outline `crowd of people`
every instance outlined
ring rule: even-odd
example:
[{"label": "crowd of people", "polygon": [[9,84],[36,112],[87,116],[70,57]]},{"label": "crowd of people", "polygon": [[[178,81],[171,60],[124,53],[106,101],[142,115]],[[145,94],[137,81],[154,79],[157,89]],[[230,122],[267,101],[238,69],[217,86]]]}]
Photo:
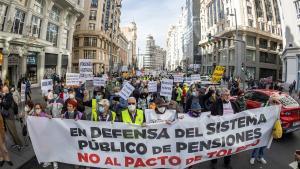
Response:
[{"label": "crowd of people", "polygon": [[[168,110],[175,110],[176,114],[175,118],[171,120],[167,120],[166,123],[172,125],[172,121],[179,120],[183,117],[177,114],[184,113],[196,119],[203,112],[210,111],[212,116],[220,116],[237,113],[246,110],[244,91],[239,88],[239,84],[233,84],[231,92],[227,87],[201,85],[201,83],[176,83],[173,88],[172,96],[168,97],[160,96],[161,77],[145,76],[128,78],[112,77],[106,82],[106,86],[89,88],[83,83],[79,86],[66,86],[64,81],[58,80],[54,80],[54,85],[52,89],[43,93],[43,98],[38,102],[32,102],[31,97],[26,98],[25,106],[20,108],[20,96],[18,90],[13,87],[3,86],[0,99],[0,109],[1,113],[0,118],[0,167],[6,163],[12,166],[13,164],[9,156],[5,141],[5,130],[12,136],[15,148],[21,152],[24,142],[17,133],[15,120],[20,118],[22,123],[22,133],[26,141],[30,139],[27,133],[26,120],[28,116],[34,116],[52,119],[53,118],[84,120],[102,122],[120,122],[145,126],[146,124],[146,118],[144,113],[146,109],[152,109],[158,114],[163,114]],[[254,164],[256,160],[264,164],[268,163],[264,158],[264,147],[260,148],[254,149],[249,159],[250,164]],[[130,97],[126,100],[120,97],[119,93],[125,81],[129,83],[135,88]],[[148,81],[157,81],[157,92],[152,93],[148,92]],[[231,169],[231,156],[226,156],[224,159],[225,168]],[[52,165],[54,169],[58,169],[58,162],[44,163],[43,168]],[[30,96],[30,85],[25,78],[21,83],[26,84],[26,88],[27,92]],[[211,161],[211,169],[216,168],[217,159]],[[231,95],[237,95],[236,99],[232,100]],[[276,97],[271,97],[271,99],[276,99]],[[270,104],[277,103],[272,101]],[[15,107],[19,107],[17,111]]]}]

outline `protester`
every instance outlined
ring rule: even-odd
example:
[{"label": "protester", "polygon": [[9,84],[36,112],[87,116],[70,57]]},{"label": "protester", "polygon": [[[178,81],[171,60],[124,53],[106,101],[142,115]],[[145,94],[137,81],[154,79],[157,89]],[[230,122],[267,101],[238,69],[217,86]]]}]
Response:
[{"label": "protester", "polygon": [[31,86],[30,82],[26,77],[23,83],[24,83],[26,87],[25,90],[25,99],[27,102],[28,98],[28,96],[31,101],[31,94],[30,96],[31,92]]},{"label": "protester", "polygon": [[118,121],[116,112],[110,110],[110,105],[109,100],[105,99],[102,99],[99,103],[99,105],[97,111],[97,116],[99,116],[95,118],[97,118],[97,121],[104,121],[109,122],[107,121],[116,122]]},{"label": "protester", "polygon": [[143,89],[143,91],[139,97],[138,100],[138,108],[143,110],[147,109],[150,102],[150,98],[148,96],[148,91],[147,89]]},{"label": "protester", "polygon": [[42,105],[43,104],[37,103],[36,103],[34,107],[34,111],[32,115],[32,116],[43,117],[52,118],[52,116],[46,113]]},{"label": "protester", "polygon": [[84,117],[82,112],[81,112],[77,109],[78,105],[78,101],[74,99],[68,99],[66,103],[65,103],[67,106],[67,110],[62,114],[62,118],[65,119],[66,119],[83,120],[83,116]]},{"label": "protester", "polygon": [[13,166],[13,164],[10,159],[10,158],[6,145],[6,143],[5,130],[3,118],[1,112],[0,114],[0,167],[1,167],[6,163],[11,166]]},{"label": "protester", "polygon": [[59,97],[58,93],[54,93],[53,95],[53,99],[49,100],[49,102],[47,106],[47,108],[53,118],[60,118],[61,116],[61,112],[64,104],[63,100]]},{"label": "protester", "polygon": [[71,100],[75,101],[77,103],[76,106],[77,110],[82,113],[85,111],[85,107],[82,100],[79,98],[75,97],[76,95],[76,93],[74,89],[69,89],[68,94],[69,94],[69,98],[66,100],[62,109],[62,113],[65,113],[67,110],[67,103]]},{"label": "protester", "polygon": [[[211,115],[214,116],[220,116],[237,113],[241,111],[240,110],[238,106],[235,102],[231,101],[230,100],[230,92],[228,89],[224,88],[223,87],[220,91],[220,97],[217,97],[215,101],[213,103],[211,107]],[[231,161],[231,155],[229,156],[224,157],[224,165],[226,169],[230,169],[232,168],[230,163]],[[215,159],[211,161],[211,167],[212,169],[216,169],[217,159]]]},{"label": "protester", "polygon": [[3,96],[1,100],[0,98],[0,104],[2,116],[3,117],[5,122],[6,128],[12,137],[15,144],[15,145],[12,146],[15,147],[20,151],[22,149],[23,145],[21,140],[18,135],[16,128],[15,120],[14,103],[13,97],[9,90],[7,86],[5,86],[2,88]]},{"label": "protester", "polygon": [[128,100],[128,105],[127,109],[123,110],[121,114],[121,121],[124,123],[134,124],[138,125],[142,125],[146,122],[145,120],[145,116],[143,110],[137,109],[137,103],[135,98],[134,97],[130,97]]},{"label": "protester", "polygon": [[13,96],[14,102],[18,105],[19,105],[21,101],[21,97],[19,92],[17,92],[19,91],[14,88],[16,87],[12,87],[10,90]]}]

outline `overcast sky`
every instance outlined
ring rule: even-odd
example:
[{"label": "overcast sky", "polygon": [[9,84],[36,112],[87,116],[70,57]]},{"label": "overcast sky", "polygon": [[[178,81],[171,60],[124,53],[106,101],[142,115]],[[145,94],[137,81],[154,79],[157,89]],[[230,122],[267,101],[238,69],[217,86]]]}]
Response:
[{"label": "overcast sky", "polygon": [[165,48],[166,44],[166,38],[167,32],[170,26],[170,25],[178,23],[178,18],[181,12],[181,8],[184,4],[186,0],[122,0],[122,7],[121,26],[125,26],[132,21],[136,21],[138,32],[138,41],[137,45],[141,51],[145,51],[146,40],[146,36],[149,34],[153,35],[157,45]]}]

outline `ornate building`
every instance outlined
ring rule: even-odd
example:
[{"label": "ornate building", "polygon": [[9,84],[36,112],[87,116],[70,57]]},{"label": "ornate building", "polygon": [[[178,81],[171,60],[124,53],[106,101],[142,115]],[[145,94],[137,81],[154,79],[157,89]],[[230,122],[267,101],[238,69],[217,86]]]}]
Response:
[{"label": "ornate building", "polygon": [[46,75],[56,73],[63,76],[66,72],[71,70],[72,54],[72,46],[75,21],[83,15],[83,1],[73,0],[61,0],[57,1],[51,0],[1,0],[0,5],[0,59],[2,60],[1,65],[1,76],[2,80],[8,79],[10,83],[16,85],[18,80],[22,76],[26,76],[34,86],[38,86],[40,81]]},{"label": "ornate building", "polygon": [[128,60],[127,65],[129,65],[137,67],[138,58],[137,57],[137,27],[135,22],[132,22],[126,27],[121,28],[122,32],[125,36],[127,39],[129,43],[128,50]]}]

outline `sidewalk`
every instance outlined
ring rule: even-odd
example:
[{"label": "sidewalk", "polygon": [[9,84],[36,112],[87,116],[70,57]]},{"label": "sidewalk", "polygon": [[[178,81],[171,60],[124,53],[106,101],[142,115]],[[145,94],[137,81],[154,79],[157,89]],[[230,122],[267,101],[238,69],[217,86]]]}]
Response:
[{"label": "sidewalk", "polygon": [[[7,165],[9,164],[4,164],[4,166],[0,168],[9,169],[18,169],[27,162],[31,160],[35,155],[33,148],[30,141],[29,142],[27,138],[27,143],[28,145],[24,147],[21,151],[19,151],[11,147],[12,144],[13,146],[13,142],[11,137],[10,134],[6,133],[6,145],[10,155],[10,157],[14,165],[12,166]],[[32,88],[32,92],[31,96],[33,101],[33,103],[44,103],[44,102],[40,88]],[[16,125],[19,137],[22,139],[24,145],[24,139],[22,135],[22,131],[21,124],[19,121],[16,121]],[[21,110],[19,107],[19,111]]]}]

